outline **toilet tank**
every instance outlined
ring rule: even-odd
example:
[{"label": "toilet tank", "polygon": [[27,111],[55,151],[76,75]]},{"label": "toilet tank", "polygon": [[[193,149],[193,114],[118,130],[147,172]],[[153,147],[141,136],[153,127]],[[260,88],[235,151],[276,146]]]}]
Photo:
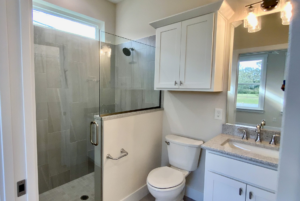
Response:
[{"label": "toilet tank", "polygon": [[203,145],[203,141],[197,140],[192,139],[175,135],[168,135],[164,138],[166,139],[169,161],[171,165],[181,169],[189,171],[193,171],[197,169],[200,154],[201,148],[202,143]]}]

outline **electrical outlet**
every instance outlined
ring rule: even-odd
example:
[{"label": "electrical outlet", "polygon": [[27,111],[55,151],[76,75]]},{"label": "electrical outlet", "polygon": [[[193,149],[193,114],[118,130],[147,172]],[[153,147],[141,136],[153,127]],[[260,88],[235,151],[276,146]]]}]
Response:
[{"label": "electrical outlet", "polygon": [[223,109],[217,108],[215,108],[215,119],[220,120],[222,120],[222,117]]}]

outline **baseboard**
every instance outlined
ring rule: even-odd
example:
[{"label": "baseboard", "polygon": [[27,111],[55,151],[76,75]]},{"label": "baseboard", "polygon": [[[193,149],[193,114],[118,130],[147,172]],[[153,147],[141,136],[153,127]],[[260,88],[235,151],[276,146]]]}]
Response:
[{"label": "baseboard", "polygon": [[123,199],[120,201],[138,201],[145,197],[145,196],[149,194],[148,188],[146,184],[134,192]]},{"label": "baseboard", "polygon": [[185,195],[190,198],[196,201],[203,201],[203,193],[201,193],[201,192],[194,189],[190,187],[186,186],[186,191]]}]

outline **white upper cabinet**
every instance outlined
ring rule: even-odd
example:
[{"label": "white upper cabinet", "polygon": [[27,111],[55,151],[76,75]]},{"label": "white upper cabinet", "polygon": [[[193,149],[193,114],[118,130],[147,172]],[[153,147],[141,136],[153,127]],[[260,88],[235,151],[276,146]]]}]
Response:
[{"label": "white upper cabinet", "polygon": [[181,27],[181,23],[178,23],[170,25],[157,29],[156,34],[156,57],[155,64],[156,68],[155,73],[155,85],[161,89],[166,88],[171,89],[179,87],[179,83],[180,53]]},{"label": "white upper cabinet", "polygon": [[182,22],[181,52],[180,71],[180,79],[181,83],[180,88],[185,89],[211,89],[211,82],[212,66],[213,34],[214,14],[210,14],[203,16],[199,17],[189,20]]},{"label": "white upper cabinet", "polygon": [[197,91],[219,92],[223,90],[224,47],[225,39],[226,20],[220,13],[215,12],[179,22],[156,29],[156,52],[155,75],[155,90]]}]

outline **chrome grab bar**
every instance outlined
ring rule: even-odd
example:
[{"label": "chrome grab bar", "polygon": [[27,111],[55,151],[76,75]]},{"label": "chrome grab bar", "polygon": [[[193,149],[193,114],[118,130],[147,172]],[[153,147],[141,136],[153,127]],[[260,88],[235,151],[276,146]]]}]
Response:
[{"label": "chrome grab bar", "polygon": [[128,155],[128,152],[122,148],[120,152],[121,152],[122,155],[117,158],[113,158],[109,153],[106,158],[109,159],[114,160],[118,160]]},{"label": "chrome grab bar", "polygon": [[[98,141],[98,124],[94,121],[93,120],[90,124],[90,141],[92,145],[97,146],[99,142]],[[94,143],[92,136],[92,126],[95,125],[96,125],[96,143]]]}]

